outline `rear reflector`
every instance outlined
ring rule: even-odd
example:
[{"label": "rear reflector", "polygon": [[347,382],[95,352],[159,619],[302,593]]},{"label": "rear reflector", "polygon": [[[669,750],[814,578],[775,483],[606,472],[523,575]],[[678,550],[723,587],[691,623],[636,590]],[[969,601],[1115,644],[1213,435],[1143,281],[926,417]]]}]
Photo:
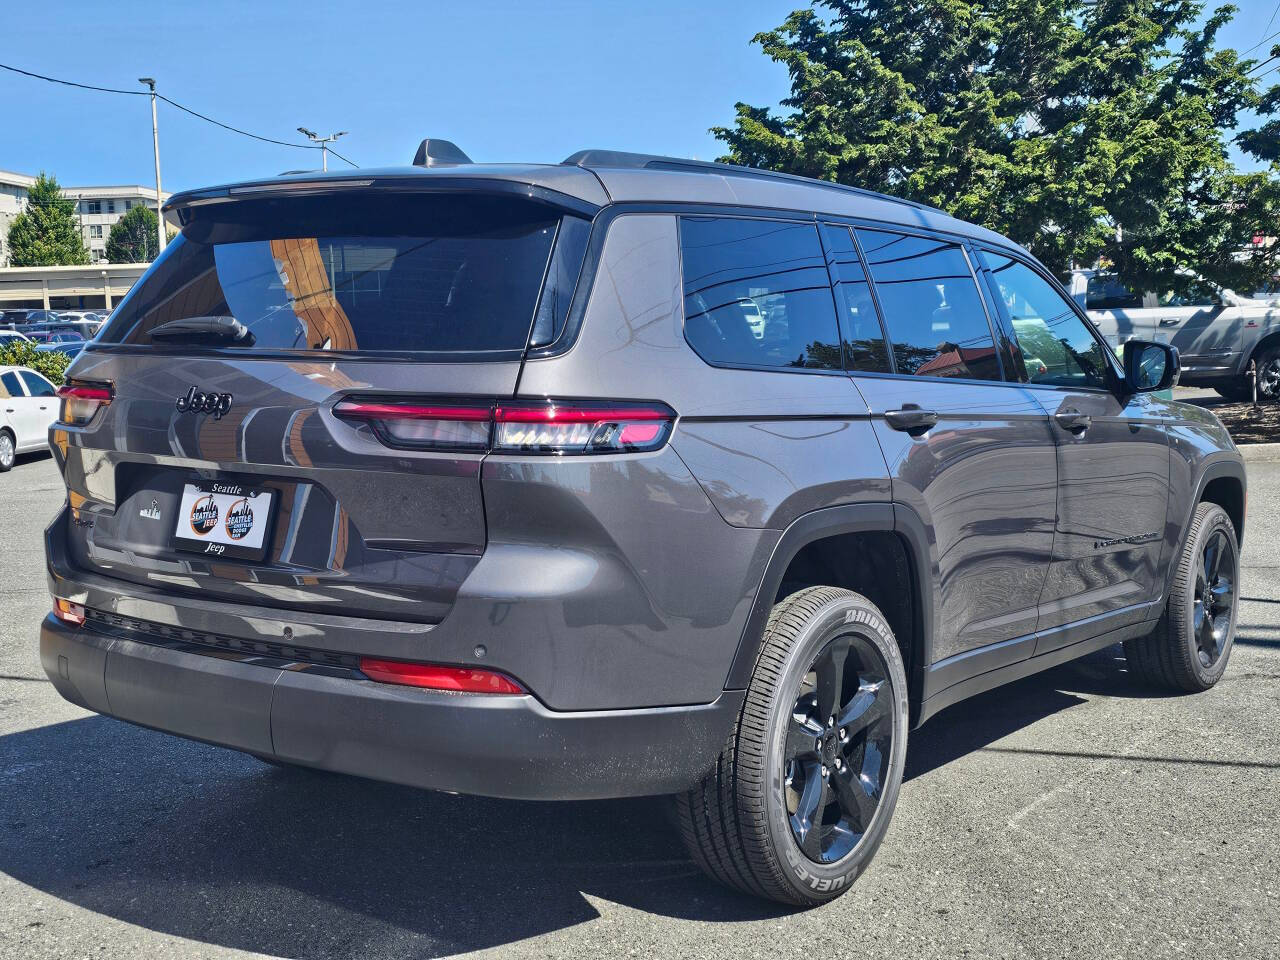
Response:
[{"label": "rear reflector", "polygon": [[518,683],[503,674],[486,670],[385,660],[370,658],[360,658],[360,669],[371,679],[379,682],[412,686],[429,689],[458,692],[500,694],[523,694],[527,692]]},{"label": "rear reflector", "polygon": [[113,396],[113,388],[110,383],[100,382],[71,381],[57,389],[57,395],[62,401],[60,421],[69,425],[83,425],[89,422],[99,409],[109,404]]},{"label": "rear reflector", "polygon": [[445,403],[344,398],[335,405],[332,412],[342,419],[366,422],[382,442],[393,447],[429,449],[558,454],[592,454],[645,452],[661,448],[669,437],[676,413],[664,404],[644,402],[570,402],[551,400],[543,402]]},{"label": "rear reflector", "polygon": [[56,618],[76,626],[82,626],[85,620],[85,612],[83,606],[64,599],[54,597],[53,612]]}]

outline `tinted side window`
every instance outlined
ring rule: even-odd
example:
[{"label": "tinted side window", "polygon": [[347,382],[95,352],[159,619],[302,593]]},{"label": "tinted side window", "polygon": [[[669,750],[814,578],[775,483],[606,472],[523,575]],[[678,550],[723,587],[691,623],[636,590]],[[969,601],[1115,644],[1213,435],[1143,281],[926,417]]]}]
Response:
[{"label": "tinted side window", "polygon": [[683,217],[680,230],[684,285],[685,332],[688,341],[704,360],[720,365],[841,369],[836,316],[823,254],[816,225],[751,219]]},{"label": "tinted side window", "polygon": [[882,309],[898,372],[922,376],[1000,380],[1001,376],[994,340],[978,288],[961,247],[938,239],[859,229],[857,233]]},{"label": "tinted side window", "polygon": [[21,386],[15,373],[11,372],[6,372],[0,375],[0,397],[21,397],[25,396]]},{"label": "tinted side window", "polygon": [[31,396],[38,397],[46,397],[55,395],[55,391],[51,384],[38,375],[25,371],[20,371],[20,374],[24,381]]},{"label": "tinted side window", "polygon": [[887,347],[878,315],[861,260],[853,243],[849,227],[827,224],[822,229],[830,271],[835,281],[836,300],[840,318],[846,369],[853,371],[876,372],[890,372]]},{"label": "tinted side window", "polygon": [[1091,332],[1066,301],[1046,280],[1028,266],[1005,255],[984,251],[983,256],[996,282],[1004,306],[1010,317],[1028,380],[1035,383],[1074,387],[1108,387],[1108,370],[1114,370],[1104,345]]},{"label": "tinted side window", "polygon": [[1220,297],[1217,290],[1210,284],[1202,280],[1196,280],[1183,290],[1177,291],[1166,291],[1157,295],[1157,306],[1162,307],[1210,307],[1218,305]]},{"label": "tinted side window", "polygon": [[1113,275],[1096,275],[1088,278],[1086,294],[1086,309],[1095,310],[1136,309],[1142,307],[1142,295],[1134,292]]}]

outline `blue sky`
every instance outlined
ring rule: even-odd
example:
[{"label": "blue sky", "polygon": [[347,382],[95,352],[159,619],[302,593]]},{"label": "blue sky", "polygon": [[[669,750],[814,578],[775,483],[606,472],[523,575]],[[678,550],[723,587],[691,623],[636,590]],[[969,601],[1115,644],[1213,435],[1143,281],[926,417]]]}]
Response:
[{"label": "blue sky", "polygon": [[[0,62],[81,82],[138,90],[137,76],[156,76],[161,92],[214,118],[276,139],[301,139],[294,128],[350,131],[337,148],[363,167],[408,163],[419,140],[428,135],[454,140],[476,160],[558,161],[578,148],[598,147],[713,159],[721,148],[706,128],[731,122],[736,100],[773,105],[788,92],[786,72],[749,42],[754,33],[779,25],[798,0],[652,0],[630,3],[502,0],[314,3],[225,0],[204,5],[117,0],[91,3],[51,1],[6,18]],[[0,71],[0,168],[24,172],[51,171],[65,184],[153,183],[149,106],[146,100],[63,88]],[[312,154],[237,137],[160,104],[161,157],[165,189],[174,190],[318,165]],[[1280,0],[1242,0],[1236,21],[1221,36],[1225,43],[1246,49],[1280,28],[1280,16],[1264,31]],[[1265,58],[1267,43],[1253,55]]]}]

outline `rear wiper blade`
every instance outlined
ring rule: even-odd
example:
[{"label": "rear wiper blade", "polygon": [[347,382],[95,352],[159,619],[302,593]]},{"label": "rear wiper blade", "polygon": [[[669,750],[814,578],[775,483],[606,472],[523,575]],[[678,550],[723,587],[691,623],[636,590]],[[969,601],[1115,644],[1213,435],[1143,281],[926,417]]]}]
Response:
[{"label": "rear wiper blade", "polygon": [[165,322],[150,330],[149,334],[152,339],[180,339],[198,342],[204,341],[231,342],[243,346],[253,346],[255,339],[253,333],[243,324],[234,317],[223,315],[185,317]]}]

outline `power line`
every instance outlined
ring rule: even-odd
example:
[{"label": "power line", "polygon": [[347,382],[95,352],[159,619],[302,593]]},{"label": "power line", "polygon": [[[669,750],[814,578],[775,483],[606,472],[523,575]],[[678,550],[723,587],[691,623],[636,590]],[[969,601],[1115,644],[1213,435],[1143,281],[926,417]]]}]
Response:
[{"label": "power line", "polygon": [[1242,52],[1242,56],[1251,52],[1271,40],[1280,37],[1280,31],[1279,31],[1266,37],[1246,50]]},{"label": "power line", "polygon": [[[214,119],[161,94],[156,94],[157,98],[177,109],[228,131],[263,142],[300,149],[316,150],[321,148],[311,144],[293,143],[263,136],[241,129]],[[0,68],[22,75],[52,83],[92,91],[133,96],[150,96],[150,91],[129,90],[86,84],[52,77],[0,63]],[[358,165],[334,151],[330,150],[336,156],[357,169]]]}]

